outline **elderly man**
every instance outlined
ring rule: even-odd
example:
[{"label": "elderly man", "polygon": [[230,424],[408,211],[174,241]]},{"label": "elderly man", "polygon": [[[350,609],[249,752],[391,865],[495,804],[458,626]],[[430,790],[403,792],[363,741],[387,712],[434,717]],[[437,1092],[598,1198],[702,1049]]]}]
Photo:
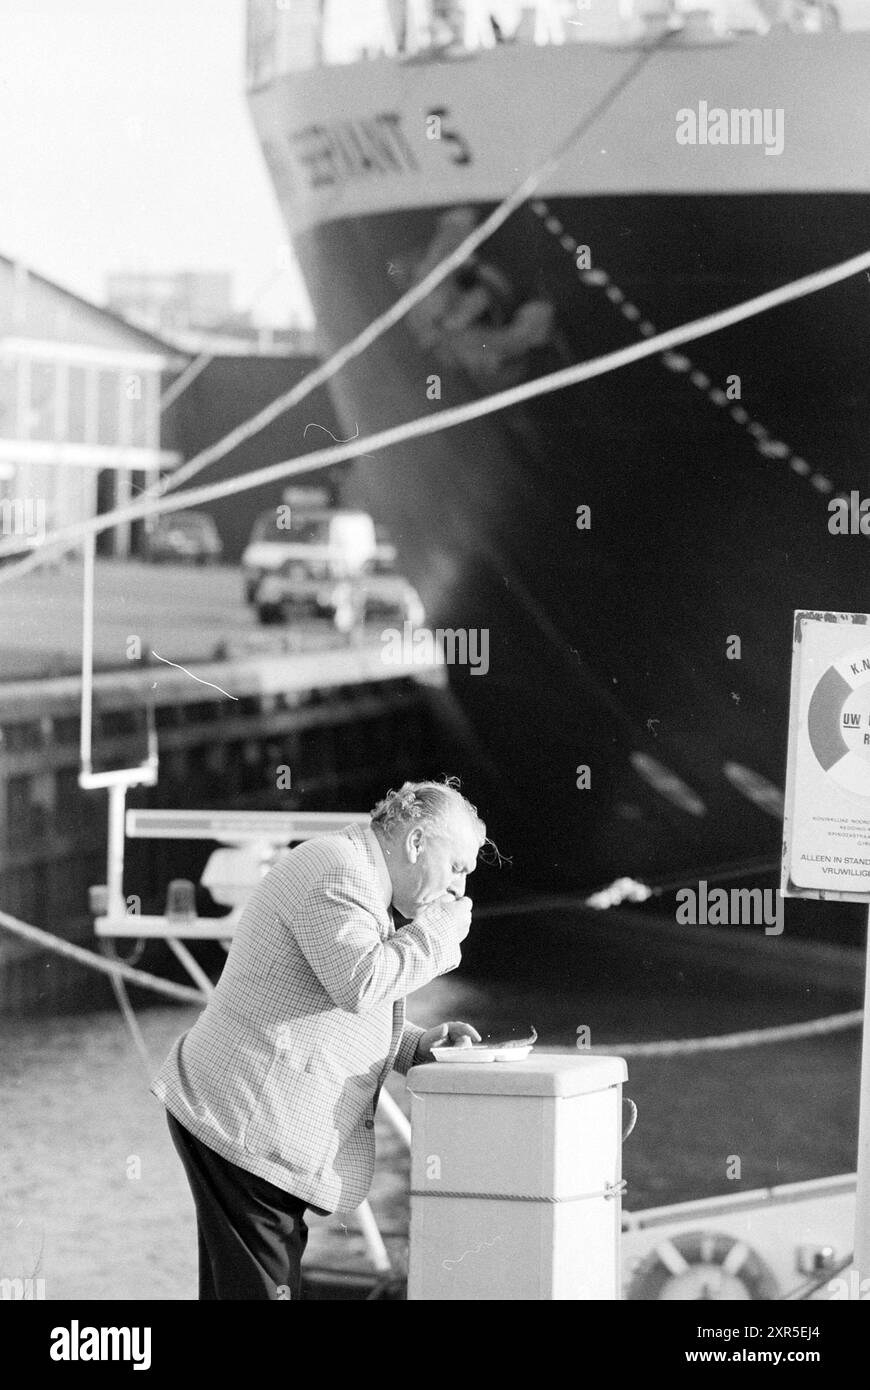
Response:
[{"label": "elderly man", "polygon": [[470,1025],[452,1021],[427,1030],[405,1022],[405,995],[460,965],[460,944],[469,932],[472,906],[464,887],[486,837],[485,827],[452,781],[407,783],[375,806],[369,827],[351,826],[300,845],[271,869],[245,906],[216,992],[193,1027],[177,1041],[151,1088],[167,1108],[170,1131],[192,1188],[198,1223],[200,1300],[299,1298],[300,1264],[307,1240],[306,1207],[322,1215],[356,1208],[369,1192],[375,1157],[374,1128],[379,1093],[391,1067],[405,1074],[412,1065],[431,1060],[431,1047],[443,1038],[466,1045],[480,1036]]}]

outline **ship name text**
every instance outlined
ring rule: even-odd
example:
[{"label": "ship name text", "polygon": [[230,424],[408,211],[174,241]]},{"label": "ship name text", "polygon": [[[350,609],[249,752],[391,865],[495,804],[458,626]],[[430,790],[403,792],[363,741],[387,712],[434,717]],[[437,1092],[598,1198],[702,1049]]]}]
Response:
[{"label": "ship name text", "polygon": [[416,172],[419,168],[418,160],[402,129],[400,114],[394,112],[383,112],[366,119],[340,121],[328,124],[311,124],[290,133],[288,141],[293,161],[311,190],[336,186],[348,180],[379,174]]},{"label": "ship name text", "polygon": [[[400,112],[384,111],[364,118],[345,119],[328,123],[313,123],[292,131],[287,135],[287,145],[297,178],[312,191],[334,188],[347,182],[376,176],[413,174],[421,171],[421,162],[404,129]],[[472,158],[467,141],[453,126],[444,122],[450,116],[445,107],[431,109],[426,122],[426,140],[441,146],[448,161],[455,164],[469,164]]]}]

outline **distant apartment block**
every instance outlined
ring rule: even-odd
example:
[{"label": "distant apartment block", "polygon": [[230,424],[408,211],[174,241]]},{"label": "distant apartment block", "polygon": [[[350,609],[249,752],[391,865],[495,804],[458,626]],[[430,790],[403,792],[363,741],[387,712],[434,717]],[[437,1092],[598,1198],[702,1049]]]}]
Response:
[{"label": "distant apartment block", "polygon": [[247,324],[247,317],[234,314],[232,302],[232,275],[227,272],[180,271],[175,273],[126,272],[109,275],[107,279],[107,298],[109,308],[139,326],[158,333],[168,330],[215,329],[233,324]]}]

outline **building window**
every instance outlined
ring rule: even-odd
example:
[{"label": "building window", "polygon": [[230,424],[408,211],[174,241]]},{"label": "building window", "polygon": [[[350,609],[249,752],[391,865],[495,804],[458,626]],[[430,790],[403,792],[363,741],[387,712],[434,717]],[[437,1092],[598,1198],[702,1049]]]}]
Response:
[{"label": "building window", "polygon": [[117,370],[100,370],[98,381],[98,444],[105,446],[118,445],[120,437],[120,402],[121,378]]},{"label": "building window", "polygon": [[88,443],[87,436],[87,405],[88,369],[82,366],[70,365],[68,379],[68,412],[66,437],[70,443]]},{"label": "building window", "polygon": [[54,440],[56,436],[57,370],[55,363],[36,361],[31,363],[30,384],[30,424],[29,437],[34,440]]},{"label": "building window", "polygon": [[10,359],[0,359],[0,438],[13,439],[17,437],[17,361]]},{"label": "building window", "polygon": [[157,379],[154,371],[128,371],[124,377],[124,389],[128,431],[128,442],[132,447],[141,448],[156,447],[155,432],[152,427],[157,395]]}]

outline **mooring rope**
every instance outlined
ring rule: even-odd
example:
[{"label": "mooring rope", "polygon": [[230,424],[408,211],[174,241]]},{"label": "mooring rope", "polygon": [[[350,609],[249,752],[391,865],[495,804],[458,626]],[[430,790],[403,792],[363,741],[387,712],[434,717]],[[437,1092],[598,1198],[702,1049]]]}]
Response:
[{"label": "mooring rope", "polygon": [[[358,356],[425,298],[503,225],[516,209],[529,199],[556,169],[571,147],[583,137],[630,84],[658,49],[670,40],[671,34],[665,33],[645,48],[635,62],[608,89],[596,105],[579,120],[554,148],[549,155],[504,198],[487,218],[474,229],[416,285],[412,287],[354,338],[306,376],[290,390],[188,461],[172,474],[145,492],[145,498],[152,499],[173,491],[195,474],[239,447],[328,381],[349,361]],[[23,576],[62,553],[65,544],[48,537],[36,552],[2,574],[0,582]],[[160,403],[168,403],[174,390],[172,385]],[[194,372],[195,364],[191,364],[183,375]]]},{"label": "mooring rope", "polygon": [[[628,1042],[596,1045],[579,1050],[597,1054],[612,1054],[622,1056],[670,1056],[710,1051],[720,1051],[831,1034],[861,1025],[863,1015],[861,1009],[798,1023],[701,1038],[665,1040],[648,1043]],[[0,911],[0,926],[24,939],[114,977],[185,1002],[204,1004],[208,1001],[202,992],[161,978],[91,952]]]},{"label": "mooring rope", "polygon": [[0,926],[22,938],[113,977],[127,980],[136,985],[184,1002],[202,1004],[207,1002],[206,997],[202,992],[161,978],[99,955],[24,922],[0,910]]},{"label": "mooring rope", "polygon": [[125,1023],[146,1076],[150,1079],[156,1070],[151,1058],[141,1029],[123,980],[112,974],[110,978],[110,983],[123,1019]]},{"label": "mooring rope", "polygon": [[423,1189],[411,1189],[409,1195],[413,1197],[433,1197],[512,1202],[530,1202],[552,1204],[574,1203],[603,1197],[608,1201],[624,1194],[627,1189],[627,1180],[622,1179],[616,1183],[605,1183],[602,1188],[586,1192],[561,1196],[535,1194],[495,1193],[465,1190],[445,1190],[433,1188]]},{"label": "mooring rope", "polygon": [[[699,882],[702,878],[709,883],[717,883],[744,878],[750,873],[768,873],[780,867],[780,860],[756,858],[717,867],[687,870],[679,877],[662,884],[648,884],[625,877],[619,878],[605,888],[591,894],[575,892],[537,895],[520,899],[513,903],[495,903],[476,906],[474,910],[475,922],[501,916],[514,916],[545,911],[558,911],[575,908],[589,908],[599,911],[622,905],[624,901],[637,902],[668,894],[692,882]],[[612,901],[605,901],[612,891],[614,896]]]},{"label": "mooring rope", "polygon": [[[721,331],[774,308],[822,290],[870,269],[869,251],[742,302],[589,361],[568,367],[457,407],[453,407],[362,437],[211,484],[135,503],[73,523],[48,534],[40,546],[49,548],[68,547],[89,535],[98,534],[123,522],[193,507],[343,461],[424,436],[442,432],[524,402],[606,374],[689,341]],[[0,571],[0,583],[7,582],[44,561],[41,548],[23,561]],[[25,538],[9,537],[0,541],[0,556],[30,548]]]},{"label": "mooring rope", "polygon": [[[585,1047],[580,1050],[598,1054],[613,1054],[621,1056],[672,1056],[714,1051],[723,1051],[831,1034],[860,1026],[863,1019],[862,1009],[826,1016],[801,1023],[775,1026],[701,1038],[662,1040],[648,1043],[616,1042]],[[561,910],[572,907],[589,907],[590,899],[579,894],[545,895],[523,900],[516,904],[491,904],[475,910],[476,920],[534,912]],[[719,879],[742,876],[746,866],[728,866],[728,871],[718,875]],[[671,885],[649,889],[650,895],[666,891]]]},{"label": "mooring rope", "polygon": [[388,309],[373,320],[363,330],[293,387],[219,440],[196,455],[158,484],[149,495],[159,495],[174,490],[189,478],[243,444],[332,378],[349,362],[359,356],[425,298],[501,227],[516,210],[525,203],[556,170],[571,148],[586,135],[634,80],[658,50],[671,40],[672,34],[665,33],[646,47],[621,76],[612,83],[597,103],[576,122],[545,158],[500,202],[489,216],[474,229],[417,284],[408,290]]},{"label": "mooring rope", "polygon": [[769,1027],[722,1035],[714,1035],[700,1038],[666,1040],[648,1043],[617,1042],[592,1046],[580,1050],[595,1053],[613,1054],[626,1057],[667,1056],[713,1051],[721,1051],[831,1034],[859,1026],[864,1018],[861,1009],[820,1018],[801,1023]]},{"label": "mooring rope", "polygon": [[[490,215],[472,231],[420,281],[351,340],[289,390],[219,440],[207,447],[143,495],[150,500],[165,496],[200,471],[235,450],[328,381],[350,361],[362,353],[428,295],[502,226],[518,207],[525,203],[557,168],[572,146],[583,138],[661,47],[673,37],[668,31],[645,47],[638,58],[556,145],[550,154],[499,203]],[[69,529],[46,537],[37,551],[0,573],[0,583],[20,578],[63,554]],[[165,392],[159,405],[163,411],[196,378],[212,358],[206,353],[200,355]],[[188,505],[189,492],[176,507],[150,507],[136,516],[154,515]],[[106,514],[112,526],[122,519],[119,510]],[[0,554],[14,552],[4,550],[0,544]]]}]

